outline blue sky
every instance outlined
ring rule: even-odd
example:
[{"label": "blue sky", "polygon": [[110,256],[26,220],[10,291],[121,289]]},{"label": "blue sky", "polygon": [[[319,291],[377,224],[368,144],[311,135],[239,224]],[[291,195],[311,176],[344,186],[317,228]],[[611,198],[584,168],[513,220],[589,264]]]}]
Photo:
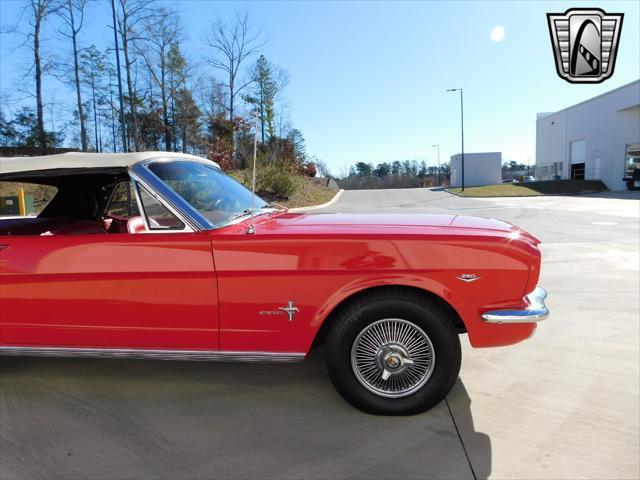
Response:
[{"label": "blue sky", "polygon": [[[335,174],[357,161],[373,162],[414,159],[435,163],[435,149],[430,145],[440,143],[442,162],[460,149],[459,97],[444,90],[463,86],[465,98],[465,151],[503,151],[503,158],[532,163],[535,159],[535,112],[558,110],[640,78],[640,2],[488,2],[472,1],[450,2],[213,2],[202,0],[177,0],[170,5],[179,10],[187,35],[185,49],[191,60],[201,62],[206,52],[201,38],[216,16],[231,19],[235,13],[247,10],[268,41],[262,53],[289,72],[292,79],[285,93],[292,123],[303,132],[310,152],[327,162]],[[608,12],[625,14],[614,77],[599,85],[573,85],[556,76],[545,13],[562,12],[571,7],[600,7]],[[0,91],[5,97],[18,98],[18,86],[25,83],[21,76],[30,60],[28,50],[18,48],[19,38],[11,33],[0,36]],[[94,43],[103,48],[111,40],[109,3],[98,0],[80,40],[83,45]],[[5,31],[19,16],[23,3],[16,0],[0,1],[0,22]],[[70,46],[56,33],[53,22],[46,26],[44,50],[62,55]],[[71,91],[50,77],[46,84],[50,103],[64,103]],[[489,33],[497,26],[502,26],[506,34],[501,42],[492,41]]]}]

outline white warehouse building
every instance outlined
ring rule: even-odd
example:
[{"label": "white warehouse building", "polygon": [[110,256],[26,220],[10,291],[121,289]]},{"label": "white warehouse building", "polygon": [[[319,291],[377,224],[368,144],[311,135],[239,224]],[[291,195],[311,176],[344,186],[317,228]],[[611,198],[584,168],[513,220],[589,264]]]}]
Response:
[{"label": "white warehouse building", "polygon": [[[464,172],[464,181],[466,187],[500,184],[502,180],[502,156],[501,152],[486,152],[482,153],[465,153]],[[462,183],[462,154],[457,154],[450,157],[451,163],[450,162],[451,174],[450,183],[452,187],[461,187]]]},{"label": "white warehouse building", "polygon": [[538,113],[536,130],[536,180],[570,179],[600,180],[611,190],[627,190],[627,185],[623,179],[633,177],[633,171],[640,168],[640,79],[578,104],[554,113]]}]

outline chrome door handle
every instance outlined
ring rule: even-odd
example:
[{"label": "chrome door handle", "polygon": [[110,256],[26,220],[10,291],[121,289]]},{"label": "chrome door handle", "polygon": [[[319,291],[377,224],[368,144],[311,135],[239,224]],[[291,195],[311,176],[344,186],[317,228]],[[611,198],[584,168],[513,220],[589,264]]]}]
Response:
[{"label": "chrome door handle", "polygon": [[5,244],[0,244],[0,250],[1,250],[5,249],[9,247],[9,245]]}]

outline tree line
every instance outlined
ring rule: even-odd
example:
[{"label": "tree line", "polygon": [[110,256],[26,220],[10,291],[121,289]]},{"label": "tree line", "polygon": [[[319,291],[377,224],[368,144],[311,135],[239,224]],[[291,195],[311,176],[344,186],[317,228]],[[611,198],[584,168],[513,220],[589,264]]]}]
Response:
[{"label": "tree line", "polygon": [[[374,189],[397,188],[412,188],[429,187],[449,184],[451,171],[449,162],[442,163],[440,167],[434,166],[427,166],[425,161],[407,160],[403,161],[383,162],[374,166],[372,163],[358,162],[351,167],[348,172],[338,182],[343,189]],[[524,176],[533,175],[534,169],[531,165],[520,163],[512,160],[502,163],[502,178],[524,181]]]},{"label": "tree line", "polygon": [[425,161],[407,160],[403,161],[383,162],[375,166],[371,163],[358,162],[351,167],[347,175],[338,181],[341,187],[347,189],[415,188],[448,184],[450,175],[450,163],[445,163],[440,166],[427,166]]},{"label": "tree line", "polygon": [[[258,135],[258,156],[260,162],[308,175],[315,174],[317,168],[326,171],[326,166],[307,154],[303,134],[291,125],[281,96],[289,80],[288,73],[267,59],[261,52],[265,43],[259,30],[253,27],[248,14],[238,14],[230,21],[219,19],[213,23],[202,39],[203,57],[188,59],[184,53],[185,30],[178,10],[155,4],[153,0],[110,0],[111,44],[102,49],[92,43],[84,24],[96,5],[90,0],[26,0],[21,21],[27,30],[25,45],[29,48],[32,61],[25,78],[33,78],[32,105],[24,104],[15,112],[3,105],[0,111],[0,144],[7,146],[36,148],[43,155],[62,145],[84,151],[107,152],[128,152],[150,150],[178,151],[206,156],[226,169],[244,169],[249,166],[253,153],[253,135]],[[46,128],[44,106],[50,99],[43,89],[43,78],[48,75],[56,76],[73,94],[72,115],[56,128]],[[52,35],[66,46],[64,59],[48,58],[41,44]]]}]

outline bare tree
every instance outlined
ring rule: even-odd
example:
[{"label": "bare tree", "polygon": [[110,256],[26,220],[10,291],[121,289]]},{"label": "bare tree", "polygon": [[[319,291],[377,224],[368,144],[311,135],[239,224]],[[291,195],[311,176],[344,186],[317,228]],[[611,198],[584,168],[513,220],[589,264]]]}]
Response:
[{"label": "bare tree", "polygon": [[206,122],[207,123],[212,119],[224,115],[226,111],[224,89],[224,85],[215,78],[206,78],[199,84],[199,88],[197,90],[199,103],[202,107]]},{"label": "bare tree", "polygon": [[169,105],[170,89],[168,85],[169,63],[169,53],[171,46],[179,41],[179,25],[177,12],[169,10],[163,7],[156,11],[153,17],[148,17],[143,24],[143,29],[145,33],[144,39],[135,43],[137,52],[143,59],[148,70],[150,77],[160,90],[160,94],[164,131],[165,151],[172,151],[172,132],[169,117]]},{"label": "bare tree", "polygon": [[[123,94],[121,72],[120,53],[118,37],[117,18],[115,0],[111,0],[114,41],[116,61],[116,69],[119,100],[119,107],[122,144],[122,149],[126,152],[128,151],[126,126],[125,119]],[[114,133],[113,147],[115,153],[116,147],[115,134]]]},{"label": "bare tree", "polygon": [[246,59],[256,54],[264,44],[260,39],[259,32],[253,33],[250,24],[249,17],[247,13],[237,16],[233,24],[226,24],[219,18],[205,37],[205,43],[212,49],[213,54],[206,59],[211,66],[224,72],[228,80],[225,86],[228,93],[228,111],[231,124],[233,148],[235,152],[234,125],[235,101],[238,94],[254,80],[252,79],[244,83],[239,82],[240,69]]},{"label": "bare tree", "polygon": [[135,39],[136,26],[149,16],[149,7],[153,0],[119,0],[120,10],[117,20],[118,26],[118,32],[120,35],[124,57],[124,64],[126,76],[130,114],[133,124],[129,129],[133,134],[135,152],[139,150],[139,133],[137,117],[137,98],[132,75],[132,66],[135,62],[135,58],[132,58],[131,51],[131,44]]},{"label": "bare tree", "polygon": [[86,126],[86,121],[83,110],[79,70],[78,50],[77,39],[79,33],[82,28],[84,20],[84,12],[88,0],[66,0],[58,11],[59,15],[67,25],[68,31],[60,31],[61,34],[72,40],[73,54],[73,62],[74,78],[79,121],[80,127],[80,137],[83,152],[88,150],[88,144]]},{"label": "bare tree", "polygon": [[332,175],[330,170],[327,164],[323,160],[316,158],[314,160],[319,176],[325,178],[329,179]]},{"label": "bare tree", "polygon": [[42,87],[43,66],[41,56],[41,32],[44,21],[50,15],[56,12],[59,8],[59,4],[52,0],[29,0],[28,6],[30,6],[33,14],[30,25],[34,30],[29,36],[32,41],[31,47],[34,55],[35,82],[36,92],[36,116],[37,120],[36,127],[36,134],[37,140],[40,150],[43,155],[47,155],[47,136],[45,131],[44,122]]}]

